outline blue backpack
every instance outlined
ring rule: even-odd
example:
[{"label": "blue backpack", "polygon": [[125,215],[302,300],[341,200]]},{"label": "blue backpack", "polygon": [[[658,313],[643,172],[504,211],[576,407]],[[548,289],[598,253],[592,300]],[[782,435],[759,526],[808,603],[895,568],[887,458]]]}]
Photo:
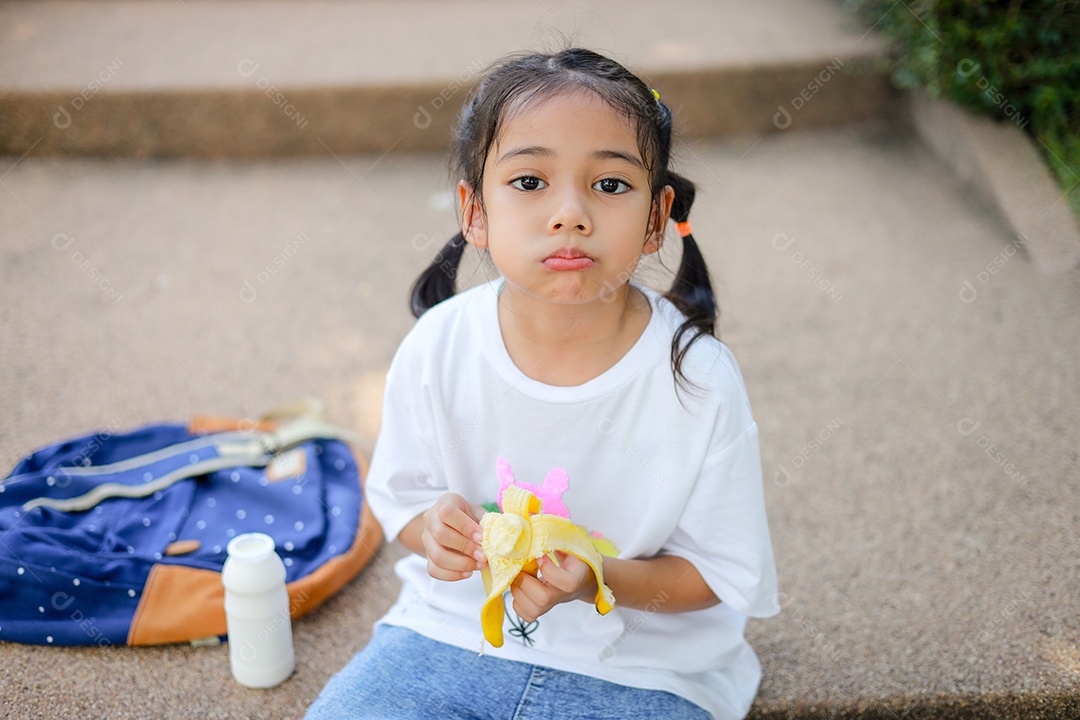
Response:
[{"label": "blue backpack", "polygon": [[229,538],[249,531],[272,535],[286,568],[292,618],[308,613],[340,589],[368,563],[382,542],[382,531],[363,500],[362,483],[365,472],[347,443],[350,434],[307,412],[283,422],[265,420],[258,423],[201,418],[189,424],[155,424],[121,434],[94,433],[38,450],[22,460],[0,484],[0,641],[59,645],[164,644],[226,635],[221,574]]}]

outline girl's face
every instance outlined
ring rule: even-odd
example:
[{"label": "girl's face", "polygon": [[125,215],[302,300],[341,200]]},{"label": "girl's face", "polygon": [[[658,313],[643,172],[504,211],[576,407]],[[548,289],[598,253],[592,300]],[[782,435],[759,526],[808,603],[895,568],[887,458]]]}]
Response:
[{"label": "girl's face", "polygon": [[624,287],[642,255],[658,251],[674,193],[666,187],[659,207],[653,210],[647,172],[639,153],[636,135],[628,120],[591,92],[581,91],[553,96],[522,108],[508,118],[486,159],[483,190],[486,218],[473,201],[467,185],[460,186],[464,236],[478,248],[485,249],[509,286],[538,299],[566,305],[625,298]]}]

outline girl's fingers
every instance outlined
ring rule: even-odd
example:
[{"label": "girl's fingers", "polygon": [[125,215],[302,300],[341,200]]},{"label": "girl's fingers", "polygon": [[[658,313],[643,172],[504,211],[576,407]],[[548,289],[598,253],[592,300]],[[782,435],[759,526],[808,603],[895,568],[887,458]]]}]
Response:
[{"label": "girl's fingers", "polygon": [[539,559],[538,564],[540,577],[535,577],[527,573],[520,573],[511,585],[511,592],[514,599],[513,610],[526,622],[532,622],[558,604],[576,599],[581,596],[594,580],[591,568],[583,561],[571,555],[558,553],[559,566],[546,556]]},{"label": "girl's fingers", "polygon": [[539,588],[543,585],[538,579],[526,574],[521,574],[510,587],[513,600],[512,608],[519,617],[526,622],[532,622],[545,613],[551,607],[544,607],[533,595],[543,595]]},{"label": "girl's fingers", "polygon": [[430,537],[440,546],[464,556],[469,556],[478,560],[482,555],[480,544],[451,527],[440,523],[436,523],[432,526],[428,527],[426,535]]},{"label": "girl's fingers", "polygon": [[453,571],[442,568],[429,559],[428,562],[428,571],[430,576],[435,579],[446,581],[456,581],[466,579],[472,576],[472,571]]},{"label": "girl's fingers", "polygon": [[425,554],[428,559],[429,574],[436,579],[447,580],[459,580],[469,577],[472,572],[486,566],[486,561],[480,545],[465,537],[452,527],[442,522],[443,515],[441,510],[430,515],[422,537]]},{"label": "girl's fingers", "polygon": [[426,532],[423,537],[424,548],[430,564],[449,571],[460,573],[470,572],[480,567],[477,559],[473,556],[463,554],[443,544],[433,535]]},{"label": "girl's fingers", "polygon": [[463,498],[453,495],[444,496],[433,508],[433,516],[428,518],[428,529],[446,546],[468,555],[474,555],[479,549],[482,538],[482,531],[480,526],[471,516],[468,511],[469,507]]},{"label": "girl's fingers", "polygon": [[592,577],[592,572],[587,563],[571,555],[559,553],[559,565],[557,565],[546,555],[540,559],[538,565],[540,573],[546,584],[567,595],[577,595],[589,583]]},{"label": "girl's fingers", "polygon": [[566,599],[566,595],[558,588],[544,580],[539,579],[527,573],[520,573],[511,586],[511,592],[514,599],[513,608],[518,615],[527,622],[531,622],[547,612],[553,607]]},{"label": "girl's fingers", "polygon": [[[470,541],[476,546],[480,545],[483,535],[480,525],[471,515],[471,507],[465,499],[452,493],[448,493],[441,498],[432,509],[435,517],[429,518],[429,526],[444,526],[456,532],[466,541]],[[459,551],[469,555],[467,548],[459,547]]]},{"label": "girl's fingers", "polygon": [[480,526],[472,516],[472,509],[462,496],[447,492],[424,514],[424,529],[421,539],[428,562],[428,571],[433,578],[444,580],[459,580],[469,577],[473,571],[484,568],[487,563],[481,547],[482,532]]},{"label": "girl's fingers", "polygon": [[480,525],[471,515],[467,504],[462,504],[464,505],[441,509],[441,515],[444,523],[463,535],[479,543],[482,536],[482,530]]}]

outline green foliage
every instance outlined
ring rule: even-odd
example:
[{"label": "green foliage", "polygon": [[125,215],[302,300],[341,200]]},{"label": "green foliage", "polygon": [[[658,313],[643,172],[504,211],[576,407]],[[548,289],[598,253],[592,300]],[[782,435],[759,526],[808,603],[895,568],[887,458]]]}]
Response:
[{"label": "green foliage", "polygon": [[931,95],[949,98],[972,111],[1015,124],[1033,136],[1076,211],[1080,216],[1080,0],[1011,0],[1007,2],[985,2],[978,0],[845,0],[847,4],[895,43],[890,65],[895,83],[905,88],[923,86]]}]

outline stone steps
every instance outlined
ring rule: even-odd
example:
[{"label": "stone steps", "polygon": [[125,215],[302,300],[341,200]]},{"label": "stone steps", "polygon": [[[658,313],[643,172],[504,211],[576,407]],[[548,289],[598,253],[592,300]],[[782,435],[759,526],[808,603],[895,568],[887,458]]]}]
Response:
[{"label": "stone steps", "polygon": [[571,42],[606,52],[626,63],[662,93],[675,112],[685,138],[766,132],[871,119],[887,114],[891,95],[887,80],[875,63],[884,51],[882,41],[829,0],[776,0],[766,3],[696,0],[635,4],[629,13],[625,2],[597,0],[584,9],[517,0],[495,3],[488,0],[342,0],[338,2],[99,0],[92,2],[10,2],[0,7],[0,155],[143,157],[261,157],[443,149],[467,86],[490,61],[521,48],[559,48]]}]

